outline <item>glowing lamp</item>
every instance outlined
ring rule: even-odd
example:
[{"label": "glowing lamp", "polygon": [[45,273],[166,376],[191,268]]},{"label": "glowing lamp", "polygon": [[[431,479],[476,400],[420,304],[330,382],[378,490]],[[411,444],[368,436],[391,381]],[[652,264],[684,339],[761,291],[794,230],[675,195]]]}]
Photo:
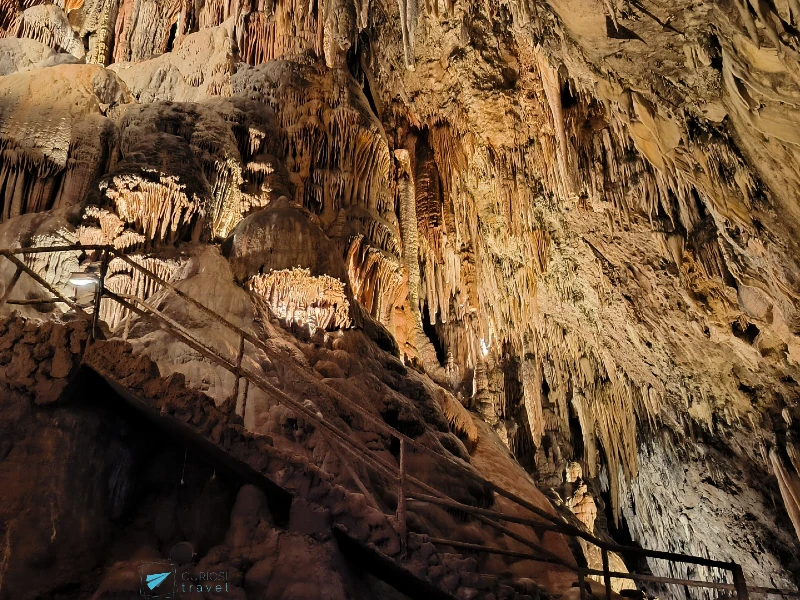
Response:
[{"label": "glowing lamp", "polygon": [[99,284],[100,278],[98,273],[94,272],[73,272],[70,276],[69,281],[73,286],[84,287]]}]

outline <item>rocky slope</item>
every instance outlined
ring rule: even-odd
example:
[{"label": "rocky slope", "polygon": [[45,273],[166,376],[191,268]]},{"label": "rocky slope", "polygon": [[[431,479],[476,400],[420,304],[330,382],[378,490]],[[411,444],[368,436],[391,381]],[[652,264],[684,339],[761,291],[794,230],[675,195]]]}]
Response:
[{"label": "rocky slope", "polygon": [[[477,415],[556,502],[571,508],[590,529],[651,547],[740,562],[750,583],[783,587],[797,584],[800,523],[800,419],[798,357],[800,130],[800,7],[796,1],[573,0],[472,2],[461,0],[277,0],[273,2],[135,0],[42,2],[13,0],[0,4],[0,246],[111,243],[248,326],[274,318],[302,339],[310,331],[371,327],[404,364],[424,371],[426,384]],[[103,321],[157,363],[162,376],[178,371],[220,404],[228,400],[234,379],[106,302]],[[68,274],[98,257],[68,252],[30,257],[30,264],[55,286],[72,294]],[[157,286],[117,259],[110,266],[109,290],[171,305]],[[321,372],[355,395],[375,392],[371,381],[325,356]],[[268,425],[256,398],[241,408],[248,429]],[[11,298],[36,299],[43,291],[23,275]],[[637,566],[661,575],[688,575],[689,570],[656,562]],[[194,320],[194,329],[236,350],[212,324]],[[0,291],[12,280],[14,266],[0,258]],[[46,319],[41,305],[23,305],[21,313]],[[565,476],[571,461],[581,465],[581,480]],[[262,300],[257,310],[245,299],[244,288]]]}]

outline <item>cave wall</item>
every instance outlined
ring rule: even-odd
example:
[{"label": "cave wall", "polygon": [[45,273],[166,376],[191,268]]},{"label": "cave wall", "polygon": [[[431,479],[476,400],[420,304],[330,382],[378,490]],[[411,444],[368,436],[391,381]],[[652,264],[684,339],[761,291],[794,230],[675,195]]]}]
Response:
[{"label": "cave wall", "polygon": [[[391,333],[406,364],[418,366],[487,422],[545,489],[558,489],[568,462],[578,461],[601,512],[594,528],[601,534],[624,523],[635,543],[738,561],[752,582],[780,586],[792,584],[800,523],[797,338],[798,262],[798,18],[797,2],[631,2],[576,0],[474,2],[359,0],[182,3],[127,0],[119,2],[3,3],[0,94],[2,155],[0,231],[11,243],[103,242],[126,249],[165,277],[188,278],[188,244],[221,244],[238,281],[260,292],[285,322],[348,326],[343,307],[356,302]],[[113,290],[150,298],[160,292],[122,264],[112,264]],[[35,267],[66,291],[62,266],[39,261]],[[23,219],[44,211],[62,211],[63,218],[32,227]],[[103,317],[114,328],[129,315],[109,308]],[[732,538],[730,523],[744,515],[747,524]],[[692,497],[714,498],[712,509]],[[63,257],[77,264],[94,257]],[[656,562],[653,573],[671,574]]]}]

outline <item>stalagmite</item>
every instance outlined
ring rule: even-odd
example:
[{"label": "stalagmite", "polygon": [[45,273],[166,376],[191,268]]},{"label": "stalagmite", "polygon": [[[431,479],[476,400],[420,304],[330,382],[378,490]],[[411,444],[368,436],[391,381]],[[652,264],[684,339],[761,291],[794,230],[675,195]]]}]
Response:
[{"label": "stalagmite", "polygon": [[597,515],[597,507],[595,502],[588,490],[588,485],[582,480],[583,474],[579,463],[574,462],[570,462],[567,468],[566,482],[573,484],[573,489],[569,496],[565,500],[565,504],[586,527],[589,532],[594,531],[594,526]]},{"label": "stalagmite", "polygon": [[427,372],[437,380],[447,381],[452,377],[439,363],[435,349],[422,328],[422,315],[420,309],[420,274],[418,258],[419,248],[415,185],[408,150],[403,149],[394,151],[398,165],[400,205],[400,224],[404,242],[403,259],[408,275],[408,304],[411,315],[411,322],[407,324],[410,331],[408,337]]}]

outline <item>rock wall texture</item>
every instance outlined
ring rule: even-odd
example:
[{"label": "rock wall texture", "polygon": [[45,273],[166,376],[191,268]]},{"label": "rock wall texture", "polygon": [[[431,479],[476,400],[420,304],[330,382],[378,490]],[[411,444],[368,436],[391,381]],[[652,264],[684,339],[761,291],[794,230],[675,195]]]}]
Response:
[{"label": "rock wall texture", "polygon": [[[211,1],[200,3],[141,0],[26,2],[0,3],[0,238],[5,246],[110,243],[249,328],[278,317],[291,334],[272,333],[295,353],[304,336],[368,328],[437,394],[470,453],[471,409],[551,496],[599,534],[629,537],[643,546],[739,561],[752,584],[797,585],[800,536],[800,374],[798,370],[800,183],[800,7],[796,1],[530,0],[339,0]],[[229,402],[234,380],[106,300],[101,311],[109,335],[125,336],[166,374],[178,372],[218,403]],[[110,266],[109,290],[151,301],[176,316],[182,313],[160,286],[117,259]],[[69,273],[98,259],[91,252],[28,256],[30,266],[67,294]],[[372,379],[321,351],[319,374],[357,394],[385,393]],[[196,315],[189,325],[234,352],[236,343]],[[10,298],[35,301],[44,292],[24,275]],[[655,562],[647,567],[657,574],[686,576],[688,568]],[[263,425],[254,399],[242,416],[250,429]],[[0,294],[12,280],[14,266],[0,258]],[[20,313],[41,320],[45,307],[23,304]],[[581,465],[581,482],[564,479],[572,461]],[[10,349],[16,370],[28,364]],[[244,289],[263,300],[254,309]]]},{"label": "rock wall texture", "polygon": [[[345,461],[346,453],[312,423],[299,418],[274,398],[268,407],[261,396],[250,396],[256,423],[246,430],[233,405],[217,407],[212,398],[187,386],[183,373],[162,377],[158,364],[122,340],[87,342],[88,319],[40,323],[15,316],[0,322],[1,341],[15,349],[1,382],[4,439],[2,464],[4,557],[2,598],[35,598],[53,592],[100,599],[139,591],[139,562],[163,558],[182,533],[202,550],[194,567],[198,571],[226,572],[238,597],[323,598],[385,598],[379,584],[364,575],[351,573],[332,538],[332,527],[387,558],[400,558],[401,546],[389,508],[396,505],[395,481],[386,481],[355,460]],[[542,567],[524,560],[486,561],[438,551],[421,532],[459,541],[493,540],[506,550],[524,551],[525,545],[508,544],[493,530],[455,519],[444,510],[421,502],[408,510],[410,537],[402,561],[405,570],[458,597],[528,600],[541,594]],[[369,372],[392,378],[399,392],[383,406],[364,405],[379,414],[391,413],[421,443],[470,459],[458,437],[449,431],[439,407],[414,377],[406,377],[396,357],[373,348],[374,360],[388,360],[391,370],[375,365]],[[189,452],[202,457],[195,446],[187,446],[181,467],[179,434],[184,429],[285,490],[275,502],[291,502],[284,534],[276,530],[263,491],[241,486],[236,506],[225,509],[238,487],[227,468],[219,485],[212,465],[194,460],[186,471]],[[165,434],[142,418],[132,419],[112,390],[80,379],[74,368],[50,369],[52,379],[73,384],[71,393],[48,396],[27,380],[49,370],[52,355],[64,357],[70,367],[80,363],[125,389],[168,424]],[[473,479],[421,456],[410,459],[409,473],[469,504],[492,506],[496,501],[477,477]],[[324,397],[324,386],[305,385],[305,401],[393,462],[392,444],[348,408]],[[568,560],[572,558],[562,538],[546,533],[539,542]],[[335,362],[315,360],[315,371],[334,379],[344,377]],[[552,570],[543,582],[554,590],[568,586],[572,576]],[[362,368],[344,343],[334,352],[352,370]],[[236,526],[239,503],[253,504],[248,528]],[[361,345],[361,357],[373,346],[358,331],[344,338]],[[490,468],[513,468],[513,459],[503,455]],[[225,518],[218,510],[231,510],[231,527],[222,544]],[[191,489],[171,490],[169,486],[192,478]],[[546,503],[531,484],[528,496],[546,508]],[[301,346],[307,354],[326,350],[316,343]],[[486,434],[480,444],[500,447],[499,441]],[[367,488],[356,486],[352,468],[365,483]],[[195,471],[206,472],[199,491]],[[275,360],[272,371],[291,368]],[[99,583],[87,574],[102,571]],[[403,395],[416,394],[416,407]],[[171,468],[176,479],[163,481]],[[46,516],[49,528],[40,527]]]}]

